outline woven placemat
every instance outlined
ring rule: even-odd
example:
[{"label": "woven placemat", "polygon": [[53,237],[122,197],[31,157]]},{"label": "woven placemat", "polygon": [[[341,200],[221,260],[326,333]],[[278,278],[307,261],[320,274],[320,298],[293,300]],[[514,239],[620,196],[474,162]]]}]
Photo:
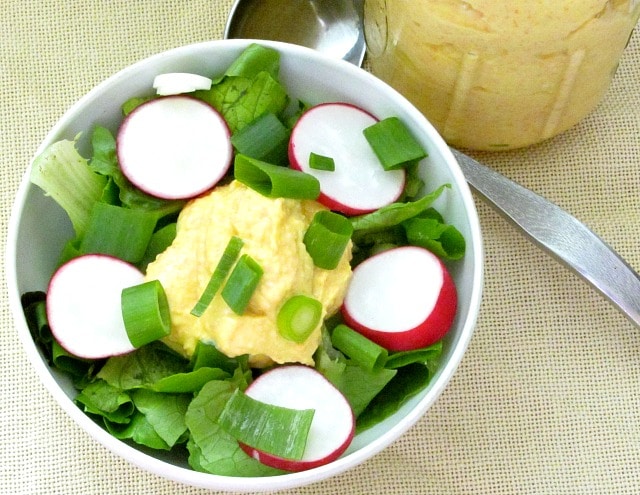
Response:
[{"label": "woven placemat", "polygon": [[[401,439],[366,463],[334,479],[289,492],[304,494],[556,494],[638,494],[640,487],[640,332],[580,279],[530,243],[489,207],[477,202],[486,244],[486,287],[476,334],[454,379],[432,409]],[[32,154],[56,120],[74,102],[98,82],[131,63],[159,51],[194,42],[220,38],[232,0],[100,1],[2,1],[0,57],[0,154],[2,158],[1,207],[3,246],[12,199]],[[640,269],[638,238],[640,214],[640,36],[635,33],[608,94],[597,110],[572,130],[555,139],[529,149],[498,154],[475,153],[478,158],[571,211],[616,248],[636,269]],[[1,306],[0,363],[2,378],[0,405],[0,494],[202,494],[210,492],[174,483],[130,465],[94,441],[68,418],[48,394],[27,361],[16,334],[3,289]]]}]

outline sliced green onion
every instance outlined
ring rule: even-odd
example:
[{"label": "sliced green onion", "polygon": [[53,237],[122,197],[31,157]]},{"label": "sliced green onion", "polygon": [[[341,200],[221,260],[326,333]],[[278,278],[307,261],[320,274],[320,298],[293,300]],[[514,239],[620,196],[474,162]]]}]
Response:
[{"label": "sliced green onion", "polygon": [[133,346],[137,348],[171,334],[171,320],[169,307],[165,291],[161,284],[158,280],[152,280],[122,290],[121,297],[122,314],[127,334]]},{"label": "sliced green onion", "polygon": [[353,230],[352,223],[345,217],[339,214],[326,210],[322,210],[315,214],[304,236],[303,241],[310,256],[317,267],[329,270],[336,268],[350,240]]},{"label": "sliced green onion", "polygon": [[218,419],[218,424],[230,435],[240,442],[256,449],[285,459],[300,460],[304,453],[315,410],[311,409],[297,410],[265,403],[252,398],[236,389],[227,402]]},{"label": "sliced green onion", "polygon": [[157,222],[157,215],[153,212],[141,209],[133,209],[116,206],[96,201],[92,209],[88,225],[80,245],[80,251],[86,254],[94,253],[107,254],[132,263],[138,263],[144,256]]},{"label": "sliced green onion", "polygon": [[426,152],[399,118],[395,117],[391,117],[382,120],[367,128],[363,132],[365,137],[385,170],[390,170],[404,167],[405,165],[410,164],[427,156]]},{"label": "sliced green onion", "polygon": [[388,351],[384,348],[373,342],[358,332],[343,324],[339,324],[334,328],[331,339],[334,347],[342,352],[363,368],[369,371],[377,371],[383,368],[387,360],[388,355]]},{"label": "sliced green onion", "polygon": [[218,263],[215,268],[209,281],[204,291],[190,313],[197,317],[201,316],[210,304],[216,294],[221,287],[239,256],[244,243],[240,238],[232,235]]},{"label": "sliced green onion", "polygon": [[308,174],[282,166],[275,165],[237,153],[234,163],[234,173],[236,179],[265,196],[272,198],[317,199],[320,193],[320,187],[318,179]]},{"label": "sliced green onion", "polygon": [[288,156],[288,145],[290,132],[279,119],[277,116],[270,112],[262,115],[235,133],[231,136],[231,141],[238,153],[260,160],[276,164],[285,163]]},{"label": "sliced green onion", "polygon": [[316,299],[303,295],[295,295],[288,299],[282,306],[278,312],[276,320],[278,331],[283,338],[298,343],[303,343],[319,325],[321,321],[323,308],[322,303]]},{"label": "sliced green onion", "polygon": [[314,170],[335,171],[335,162],[333,158],[321,155],[311,152],[309,158],[309,167]]},{"label": "sliced green onion", "polygon": [[263,274],[263,270],[257,262],[247,254],[241,256],[230,275],[221,293],[222,297],[230,308],[238,315],[243,314]]}]

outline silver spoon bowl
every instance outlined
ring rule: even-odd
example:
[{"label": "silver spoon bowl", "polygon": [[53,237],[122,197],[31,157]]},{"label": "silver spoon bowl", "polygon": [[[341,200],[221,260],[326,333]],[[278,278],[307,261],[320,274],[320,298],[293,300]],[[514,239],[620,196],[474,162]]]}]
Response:
[{"label": "silver spoon bowl", "polygon": [[[640,275],[600,238],[577,219],[553,203],[478,162],[460,151],[452,149],[469,185],[483,198],[517,227],[536,244],[554,256],[588,282],[620,310],[632,322],[640,328]],[[313,48],[335,58],[342,58],[358,66],[362,64],[366,49],[363,31],[363,0],[338,2],[331,0],[237,0],[231,10],[224,34],[224,38],[241,38],[283,41]]]},{"label": "silver spoon bowl", "polygon": [[276,0],[237,0],[232,7],[224,33],[225,38],[240,38],[282,41],[309,47],[336,58],[342,58],[358,66],[362,64],[366,49],[362,26],[363,20],[363,1],[307,0],[288,1]]}]

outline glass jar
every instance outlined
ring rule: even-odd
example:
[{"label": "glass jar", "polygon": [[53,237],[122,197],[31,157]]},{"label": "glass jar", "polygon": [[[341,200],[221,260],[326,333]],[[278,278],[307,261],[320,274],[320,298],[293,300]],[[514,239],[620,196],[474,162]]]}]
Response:
[{"label": "glass jar", "polygon": [[576,124],[595,108],[606,92],[640,13],[640,0],[365,0],[365,30],[371,71],[403,94],[418,107],[451,145],[471,149],[498,150],[522,147],[553,137]]}]

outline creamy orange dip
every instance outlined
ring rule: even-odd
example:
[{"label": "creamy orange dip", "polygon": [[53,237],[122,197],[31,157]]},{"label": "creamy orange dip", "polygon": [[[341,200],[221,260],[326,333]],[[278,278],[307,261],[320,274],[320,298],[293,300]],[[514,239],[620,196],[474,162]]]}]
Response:
[{"label": "creamy orange dip", "polygon": [[640,13],[639,0],[541,0],[524,2],[503,0],[426,0],[419,2],[408,0],[367,0],[365,21],[372,72],[400,91],[424,113],[450,144],[462,147],[493,150],[521,147],[552,137],[577,123],[597,105],[607,90],[621,55]]},{"label": "creamy orange dip", "polygon": [[[166,344],[187,357],[192,355],[199,340],[212,342],[230,358],[248,353],[253,366],[264,366],[274,363],[296,362],[313,365],[313,355],[320,342],[321,330],[320,324],[305,342],[297,344],[280,336],[275,323],[277,312],[286,299],[294,295],[305,294],[321,301],[326,315],[334,314],[341,305],[351,273],[351,243],[347,248],[337,268],[333,270],[325,270],[315,267],[303,243],[303,236],[315,213],[324,208],[318,202],[267,198],[236,181],[228,185],[218,187],[205,196],[191,201],[180,214],[177,225],[177,235],[173,243],[147,267],[146,280],[158,279],[166,291],[172,318],[172,332],[164,340]],[[202,293],[228,242],[233,235],[245,241],[242,252],[250,255],[263,269],[264,273],[245,313],[239,316],[232,311],[218,293],[203,315],[195,318],[190,312]]]}]

